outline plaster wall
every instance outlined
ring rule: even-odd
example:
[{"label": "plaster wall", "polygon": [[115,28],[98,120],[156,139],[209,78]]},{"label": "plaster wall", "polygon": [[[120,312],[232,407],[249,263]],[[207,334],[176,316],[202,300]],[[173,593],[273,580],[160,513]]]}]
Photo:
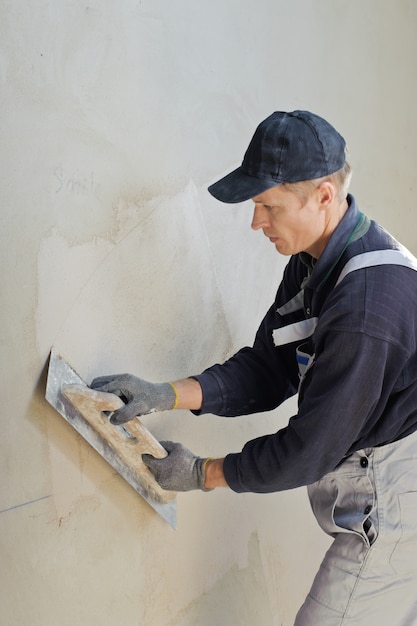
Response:
[{"label": "plaster wall", "polygon": [[[272,299],[286,262],[260,234],[250,231],[251,203],[230,207],[215,202],[205,190],[208,184],[239,163],[257,123],[274,110],[309,109],[327,117],[348,140],[354,172],[352,190],[364,211],[378,220],[417,254],[414,203],[416,180],[416,3],[410,0],[256,0],[179,0],[69,1],[3,1],[0,6],[1,198],[1,280],[0,597],[0,623],[15,626],[87,625],[92,626],[206,626],[215,624],[291,626],[329,541],[314,524],[304,489],[263,496],[219,490],[209,494],[195,492],[178,496],[178,529],[174,532],[44,401],[46,363],[51,345],[56,347],[87,381],[102,373],[129,371],[154,381],[194,374],[252,341],[256,328]],[[239,449],[248,439],[283,427],[296,407],[293,400],[270,414],[229,420],[211,416],[197,418],[185,411],[147,416],[143,421],[157,437],[182,441],[197,453],[216,457]]]}]

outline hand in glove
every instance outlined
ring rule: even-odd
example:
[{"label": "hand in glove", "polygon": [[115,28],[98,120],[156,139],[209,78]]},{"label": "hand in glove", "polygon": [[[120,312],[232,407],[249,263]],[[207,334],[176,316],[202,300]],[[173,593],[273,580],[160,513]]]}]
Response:
[{"label": "hand in glove", "polygon": [[156,480],[163,489],[173,491],[187,491],[199,489],[206,491],[211,491],[204,487],[205,479],[205,471],[206,463],[211,459],[198,457],[180,443],[166,442],[162,441],[161,444],[168,452],[168,456],[162,459],[157,459],[151,455],[147,454],[142,455],[143,461],[152,472]]},{"label": "hand in glove", "polygon": [[103,376],[94,379],[91,384],[91,388],[100,391],[117,394],[127,404],[123,407],[115,411],[110,419],[112,424],[117,425],[127,422],[135,417],[157,411],[168,410],[174,409],[177,403],[177,396],[175,388],[171,383],[160,383],[154,384],[143,380],[135,376],[128,374],[122,374],[120,375]]}]

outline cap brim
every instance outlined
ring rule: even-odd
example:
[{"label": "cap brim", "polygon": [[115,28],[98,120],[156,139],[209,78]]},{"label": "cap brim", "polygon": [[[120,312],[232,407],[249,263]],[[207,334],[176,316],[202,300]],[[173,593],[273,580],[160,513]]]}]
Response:
[{"label": "cap brim", "polygon": [[267,178],[260,178],[248,175],[240,167],[207,188],[209,193],[218,200],[225,203],[240,203],[255,197],[267,190],[280,184],[275,180]]}]

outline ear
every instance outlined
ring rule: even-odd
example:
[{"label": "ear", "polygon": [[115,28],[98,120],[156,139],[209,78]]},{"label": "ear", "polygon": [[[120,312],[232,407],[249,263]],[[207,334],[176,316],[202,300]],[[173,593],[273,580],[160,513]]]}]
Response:
[{"label": "ear", "polygon": [[337,195],[337,190],[333,183],[329,181],[324,181],[320,183],[316,189],[318,196],[319,203],[321,208],[325,209],[332,205]]}]

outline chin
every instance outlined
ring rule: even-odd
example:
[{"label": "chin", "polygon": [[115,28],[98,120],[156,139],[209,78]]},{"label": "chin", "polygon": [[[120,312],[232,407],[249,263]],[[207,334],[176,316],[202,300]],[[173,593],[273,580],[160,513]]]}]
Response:
[{"label": "chin", "polygon": [[284,256],[290,256],[296,253],[288,249],[288,247],[278,242],[276,244],[275,242],[275,247],[278,253]]}]

